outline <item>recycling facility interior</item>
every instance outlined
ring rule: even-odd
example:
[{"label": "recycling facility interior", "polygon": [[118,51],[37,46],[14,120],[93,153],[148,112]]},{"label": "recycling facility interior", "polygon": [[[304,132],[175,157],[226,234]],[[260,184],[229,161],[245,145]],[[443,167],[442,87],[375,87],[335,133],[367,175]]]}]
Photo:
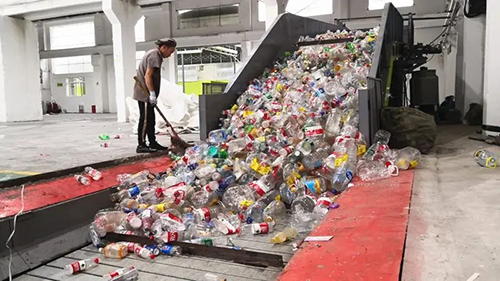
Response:
[{"label": "recycling facility interior", "polygon": [[[188,141],[198,141],[204,125],[201,116],[204,85],[231,84],[254,53],[279,15],[285,12],[331,24],[344,24],[348,29],[372,28],[380,24],[385,2],[391,2],[406,19],[410,13],[414,19],[414,42],[441,46],[440,52],[425,55],[424,67],[437,72],[436,107],[453,95],[455,110],[449,108],[448,121],[438,120],[437,137],[433,148],[423,156],[417,168],[404,176],[365,186],[358,178],[340,201],[340,208],[335,210],[312,233],[334,236],[331,241],[315,243],[294,252],[292,244],[275,245],[244,236],[238,240],[244,248],[282,255],[286,263],[293,255],[293,260],[282,269],[270,267],[263,269],[199,257],[173,262],[160,261],[151,266],[137,258],[131,263],[118,261],[100,265],[93,274],[73,276],[82,280],[93,280],[115,269],[135,263],[140,272],[139,280],[202,280],[209,266],[228,280],[248,278],[259,280],[306,280],[338,280],[327,276],[332,271],[341,280],[388,280],[495,280],[500,276],[499,243],[496,239],[500,214],[497,170],[480,167],[472,155],[481,147],[499,155],[498,146],[469,138],[498,134],[500,115],[496,93],[497,53],[495,49],[499,25],[493,15],[500,10],[500,3],[472,0],[217,0],[204,1],[188,0],[96,0],[62,1],[2,0],[0,4],[0,105],[0,201],[0,222],[8,222],[8,229],[0,228],[10,234],[15,224],[12,220],[26,199],[27,209],[18,223],[37,219],[36,209],[50,212],[51,206],[60,206],[100,193],[116,184],[114,179],[91,191],[81,192],[67,181],[50,186],[52,180],[61,177],[60,171],[108,161],[114,165],[128,164],[120,159],[136,157],[138,110],[131,99],[135,69],[144,52],[154,47],[154,40],[172,37],[178,41],[177,52],[162,64],[162,95],[159,103],[166,116]],[[91,246],[70,249],[49,260],[37,256],[49,251],[41,245],[32,252],[14,254],[14,269],[17,256],[27,264],[19,273],[18,280],[61,280],[67,278],[61,273],[67,263],[97,255]],[[0,251],[0,278],[8,278],[9,253],[2,240]],[[408,192],[408,201],[394,207],[389,194],[377,193],[388,190],[388,186],[397,187],[390,192]],[[124,168],[131,172],[145,166],[160,169],[164,163],[156,164],[165,154],[150,159],[134,159],[148,162]],[[8,182],[32,184],[22,179],[37,177],[44,180],[21,197],[21,184],[1,185]],[[34,229],[21,227],[14,235],[37,239]],[[167,146],[170,140],[159,120],[158,141]],[[349,244],[342,245],[341,230],[352,229]],[[394,252],[373,246],[393,239]],[[57,240],[62,244],[87,238],[66,236]],[[466,116],[471,104],[482,104],[482,109]],[[347,257],[347,246],[357,250],[356,255]],[[394,217],[404,227],[390,228]],[[55,221],[61,209],[53,208],[51,215]],[[48,196],[50,188],[59,189],[58,195]],[[332,262],[313,258],[322,255],[331,258]],[[372,222],[365,230],[359,226],[363,221]],[[386,267],[375,260],[378,254],[385,263]],[[392,222],[381,226],[378,219]],[[100,135],[109,135],[109,140],[99,139]],[[369,201],[376,201],[380,206],[373,207]],[[52,178],[43,176],[52,172]]]}]

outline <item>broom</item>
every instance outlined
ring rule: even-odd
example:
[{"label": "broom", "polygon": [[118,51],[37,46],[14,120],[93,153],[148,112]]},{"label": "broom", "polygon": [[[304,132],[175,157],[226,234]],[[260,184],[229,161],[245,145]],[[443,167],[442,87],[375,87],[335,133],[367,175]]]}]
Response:
[{"label": "broom", "polygon": [[[177,154],[183,155],[186,149],[187,148],[193,146],[180,138],[178,134],[159,108],[155,105],[154,107],[158,112],[165,122],[167,127],[167,131],[171,138],[171,143],[173,147],[174,152]],[[139,79],[135,76],[134,75],[134,79],[145,95],[149,97],[149,94],[146,88]]]}]

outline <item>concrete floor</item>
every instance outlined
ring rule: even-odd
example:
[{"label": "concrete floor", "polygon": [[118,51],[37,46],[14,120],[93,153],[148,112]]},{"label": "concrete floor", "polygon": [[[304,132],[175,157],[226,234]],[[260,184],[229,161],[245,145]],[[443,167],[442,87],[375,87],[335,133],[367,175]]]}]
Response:
[{"label": "concrete floor", "polygon": [[467,139],[467,135],[473,134],[477,128],[461,126],[441,126],[436,147],[430,155],[425,156],[422,165],[416,170],[410,212],[410,216],[403,268],[403,281],[450,280],[466,280],[475,273],[481,273],[476,281],[491,280],[500,280],[500,241],[498,234],[500,230],[500,175],[499,170],[483,168],[476,164],[472,156],[474,151],[480,147],[486,147],[500,155],[500,147],[496,146],[492,147],[484,143]]},{"label": "concrete floor", "polygon": [[[135,149],[137,145],[137,136],[132,133],[132,123],[117,123],[115,114],[62,114],[60,115],[45,115],[43,121],[35,122],[11,123],[0,123],[0,154],[3,158],[0,162],[0,171],[3,175],[4,181],[8,177],[15,177],[32,174],[52,171],[135,155]],[[118,133],[122,138],[103,141],[97,137],[101,134],[108,134],[111,138]],[[170,142],[170,137],[160,134],[157,138],[159,143],[167,146]],[[199,135],[195,134],[181,136],[186,140],[199,140]],[[105,142],[109,143],[108,149],[100,146]]]}]

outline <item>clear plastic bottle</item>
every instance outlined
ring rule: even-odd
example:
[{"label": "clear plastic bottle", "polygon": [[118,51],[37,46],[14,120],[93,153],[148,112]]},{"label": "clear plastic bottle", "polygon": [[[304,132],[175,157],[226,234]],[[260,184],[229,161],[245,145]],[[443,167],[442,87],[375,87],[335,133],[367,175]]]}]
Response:
[{"label": "clear plastic bottle", "polygon": [[74,176],[77,181],[81,184],[86,186],[90,185],[90,181],[86,176],[80,175],[76,175]]},{"label": "clear plastic bottle", "polygon": [[210,177],[212,174],[212,173],[216,172],[214,165],[206,164],[198,166],[194,172],[197,178],[201,179],[205,179]]},{"label": "clear plastic bottle", "polygon": [[126,218],[127,225],[131,228],[133,229],[137,229],[141,228],[142,224],[142,220],[139,218],[135,212],[129,212]]},{"label": "clear plastic bottle", "polygon": [[166,245],[162,246],[160,250],[162,254],[168,255],[171,256],[178,256],[182,254],[182,248],[178,246],[168,245],[170,244],[164,244]]},{"label": "clear plastic bottle", "polygon": [[209,222],[210,222],[212,218],[217,218],[218,215],[225,212],[226,210],[223,206],[219,205],[214,205],[216,206],[204,207],[193,210],[195,223],[196,222],[200,222],[204,221],[208,223]]},{"label": "clear plastic bottle", "polygon": [[112,243],[103,248],[100,248],[99,251],[101,253],[106,257],[109,258],[122,259],[126,257],[128,253],[128,249],[126,245],[116,243]]},{"label": "clear plastic bottle", "polygon": [[264,217],[266,221],[273,221],[277,222],[283,219],[286,213],[286,207],[284,203],[279,199],[281,198],[277,198],[277,199],[273,201],[264,209],[263,214]]},{"label": "clear plastic bottle", "polygon": [[393,165],[390,163],[385,163],[378,161],[371,161],[367,162],[361,162],[358,166],[358,175],[362,181],[375,181],[384,179],[388,178],[392,176],[397,176],[399,173],[398,167]]},{"label": "clear plastic bottle", "polygon": [[288,228],[283,231],[277,234],[271,238],[271,243],[276,244],[283,243],[288,240],[291,240],[297,237],[297,233],[295,229],[293,228]]},{"label": "clear plastic bottle", "polygon": [[147,180],[150,173],[147,169],[132,175],[125,174],[117,176],[117,181],[119,181],[123,186],[127,186],[133,184],[138,184],[142,182]]},{"label": "clear plastic bottle", "polygon": [[333,189],[337,192],[342,192],[347,189],[347,188],[349,184],[352,180],[355,174],[356,168],[356,166],[351,164],[346,164],[338,168],[333,175],[332,180],[332,185]]},{"label": "clear plastic bottle", "polygon": [[318,177],[307,177],[302,180],[305,186],[313,195],[317,196],[323,193],[328,190],[332,190],[330,186],[324,178]]},{"label": "clear plastic bottle", "polygon": [[87,270],[96,266],[99,264],[99,260],[96,256],[96,258],[77,261],[65,266],[65,270],[67,275],[71,275],[79,272]]},{"label": "clear plastic bottle", "polygon": [[478,149],[474,154],[475,161],[481,166],[491,168],[496,168],[498,161],[498,156],[494,153],[490,151],[483,149]]},{"label": "clear plastic bottle", "polygon": [[124,199],[128,198],[132,198],[140,194],[141,191],[137,185],[127,189],[120,190],[119,192],[111,194],[110,197],[111,201],[114,202],[121,201]]},{"label": "clear plastic bottle", "polygon": [[[421,158],[421,154],[419,150],[415,148],[411,147],[406,147],[396,152],[396,156],[397,160],[395,162],[396,166],[401,170],[406,170],[410,168],[416,168]],[[487,163],[485,160],[483,166]],[[493,161],[496,163],[496,160]]]},{"label": "clear plastic bottle", "polygon": [[96,214],[93,223],[94,227],[98,234],[102,237],[108,232],[114,232],[119,226],[123,224],[127,216],[127,214],[121,211],[101,211]]},{"label": "clear plastic bottle", "polygon": [[123,268],[117,270],[107,274],[103,276],[104,279],[110,281],[129,281],[136,280],[138,277],[139,271],[135,268],[132,265],[131,267]]},{"label": "clear plastic bottle", "polygon": [[230,224],[226,219],[222,218],[216,218],[211,220],[217,230],[221,233],[225,235],[239,234],[240,233],[240,229],[237,228]]},{"label": "clear plastic bottle", "polygon": [[265,209],[267,205],[259,200],[258,201],[249,206],[245,211],[244,216],[247,223],[259,223],[264,221],[265,220],[264,213],[264,209]]},{"label": "clear plastic bottle", "polygon": [[87,167],[84,169],[84,173],[91,178],[96,181],[100,180],[102,177],[102,173],[97,170],[91,167]]}]

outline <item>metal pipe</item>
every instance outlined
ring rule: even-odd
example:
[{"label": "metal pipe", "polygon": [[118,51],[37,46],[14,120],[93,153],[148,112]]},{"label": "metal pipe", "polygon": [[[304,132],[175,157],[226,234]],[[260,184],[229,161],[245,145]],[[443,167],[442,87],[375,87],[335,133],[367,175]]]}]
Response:
[{"label": "metal pipe", "polygon": [[181,57],[182,71],[182,79],[183,89],[183,93],[185,93],[185,70],[184,59],[184,55],[185,54],[181,53]]}]

